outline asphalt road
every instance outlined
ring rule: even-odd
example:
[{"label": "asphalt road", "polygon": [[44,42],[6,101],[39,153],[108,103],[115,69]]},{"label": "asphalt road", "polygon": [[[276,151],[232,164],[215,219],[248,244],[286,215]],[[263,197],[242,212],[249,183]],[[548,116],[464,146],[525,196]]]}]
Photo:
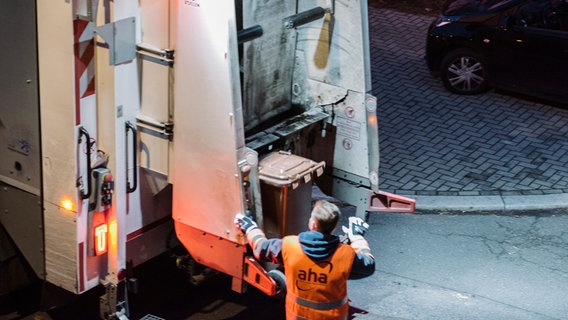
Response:
[{"label": "asphalt road", "polygon": [[541,213],[510,216],[481,214],[457,215],[418,214],[410,215],[388,213],[372,215],[370,221],[372,231],[367,235],[378,261],[376,273],[372,277],[350,282],[350,296],[353,306],[368,312],[354,319],[387,319],[391,318],[414,319],[501,319],[505,320],[524,319],[568,319],[568,305],[565,300],[568,294],[568,216],[561,212]]}]

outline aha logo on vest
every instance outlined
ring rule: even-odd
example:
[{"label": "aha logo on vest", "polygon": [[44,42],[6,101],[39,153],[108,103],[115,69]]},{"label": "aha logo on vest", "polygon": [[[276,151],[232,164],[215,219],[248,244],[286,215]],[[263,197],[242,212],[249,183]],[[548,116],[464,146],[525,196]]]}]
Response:
[{"label": "aha logo on vest", "polygon": [[328,281],[328,274],[332,271],[333,267],[332,263],[328,261],[323,261],[315,264],[307,269],[301,269],[297,270],[297,276],[296,285],[297,289],[302,291],[306,291],[314,289],[314,286],[327,285]]}]

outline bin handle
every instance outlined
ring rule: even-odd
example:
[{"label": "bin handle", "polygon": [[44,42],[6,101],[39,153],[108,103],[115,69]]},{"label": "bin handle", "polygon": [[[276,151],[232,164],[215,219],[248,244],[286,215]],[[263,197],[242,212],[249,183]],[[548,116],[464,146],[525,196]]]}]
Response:
[{"label": "bin handle", "polygon": [[310,175],[310,176],[315,175],[316,177],[320,176],[323,171],[324,166],[325,168],[325,163],[326,162],[322,161],[307,169],[297,174],[292,178],[285,179],[284,177],[280,177],[266,174],[261,174],[260,179],[267,183],[278,186],[283,185],[287,185],[291,184],[294,185],[297,178],[298,179]]}]

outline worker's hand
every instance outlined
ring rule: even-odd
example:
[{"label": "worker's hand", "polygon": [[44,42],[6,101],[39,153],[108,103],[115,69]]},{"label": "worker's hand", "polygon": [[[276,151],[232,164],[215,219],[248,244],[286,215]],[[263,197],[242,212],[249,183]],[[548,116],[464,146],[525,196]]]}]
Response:
[{"label": "worker's hand", "polygon": [[243,232],[246,234],[252,230],[258,228],[258,226],[254,220],[251,220],[253,219],[240,213],[238,214],[237,214],[234,220],[235,225]]},{"label": "worker's hand", "polygon": [[347,235],[350,241],[353,242],[358,239],[362,238],[366,231],[368,230],[369,226],[362,218],[358,217],[349,217],[349,227],[343,226],[342,227],[343,232]]}]

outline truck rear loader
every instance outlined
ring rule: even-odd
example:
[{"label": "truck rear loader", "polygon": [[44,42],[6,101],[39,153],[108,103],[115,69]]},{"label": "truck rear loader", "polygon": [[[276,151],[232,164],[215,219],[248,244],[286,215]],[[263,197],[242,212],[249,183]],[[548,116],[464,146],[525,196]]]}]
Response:
[{"label": "truck rear loader", "polygon": [[106,289],[101,301],[100,318],[126,318],[118,286],[128,278],[128,271],[180,243],[188,252],[175,261],[199,283],[199,266],[232,276],[232,289],[242,293],[249,284],[272,296],[282,292],[284,280],[278,268],[257,262],[232,220],[239,212],[253,217],[271,238],[304,231],[309,215],[313,188],[355,207],[358,217],[374,211],[413,212],[414,200],[379,191],[379,149],[377,101],[371,93],[367,11],[366,0],[313,0],[289,1],[240,0],[0,0],[0,33],[4,48],[0,52],[0,275],[0,296],[39,280],[77,296],[101,285]]}]

